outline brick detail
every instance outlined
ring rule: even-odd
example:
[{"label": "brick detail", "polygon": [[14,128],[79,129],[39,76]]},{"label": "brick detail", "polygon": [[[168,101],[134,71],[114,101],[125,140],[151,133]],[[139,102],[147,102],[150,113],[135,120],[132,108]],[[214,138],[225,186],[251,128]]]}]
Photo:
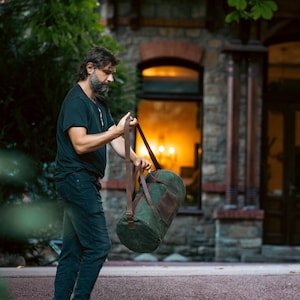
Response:
[{"label": "brick detail", "polygon": [[250,210],[227,209],[229,210],[223,209],[218,209],[213,212],[213,217],[216,219],[248,219],[263,220],[264,218],[264,211],[262,210],[254,210],[248,209]]},{"label": "brick detail", "polygon": [[203,48],[199,47],[187,42],[177,41],[158,40],[160,41],[155,41],[147,43],[142,44],[140,47],[140,52],[141,60],[144,61],[161,57],[175,57],[191,61],[195,63],[200,64],[202,60],[204,51]]},{"label": "brick detail", "polygon": [[217,183],[203,183],[202,186],[202,192],[206,192],[221,193],[225,193],[226,189],[226,185],[225,184]]},{"label": "brick detail", "polygon": [[100,180],[101,185],[103,190],[126,190],[126,181],[124,180]]}]

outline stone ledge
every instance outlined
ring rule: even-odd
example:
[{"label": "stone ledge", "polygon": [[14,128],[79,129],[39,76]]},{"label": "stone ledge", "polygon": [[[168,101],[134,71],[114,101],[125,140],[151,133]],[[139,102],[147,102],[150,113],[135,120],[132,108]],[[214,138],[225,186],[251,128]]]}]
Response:
[{"label": "stone ledge", "polygon": [[213,218],[216,219],[248,219],[263,220],[264,218],[264,211],[262,210],[254,210],[250,209],[248,210],[238,209],[218,209],[213,212]]},{"label": "stone ledge", "polygon": [[250,255],[252,254],[246,254],[241,256],[241,262],[256,263],[254,262],[267,263],[299,263],[300,261],[300,256],[275,256],[277,255],[271,256],[267,256],[259,254],[255,255],[256,254]]}]

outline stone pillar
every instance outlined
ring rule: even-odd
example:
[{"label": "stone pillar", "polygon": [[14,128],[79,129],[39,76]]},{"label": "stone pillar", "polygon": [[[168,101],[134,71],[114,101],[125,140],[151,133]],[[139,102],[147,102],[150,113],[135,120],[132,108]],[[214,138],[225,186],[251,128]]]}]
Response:
[{"label": "stone pillar", "polygon": [[252,209],[257,208],[259,200],[258,187],[259,189],[259,171],[258,173],[259,165],[259,150],[258,152],[259,144],[258,142],[259,136],[258,132],[259,128],[259,92],[258,75],[259,64],[253,55],[249,60],[248,67],[248,84],[247,91],[248,89],[247,102],[247,117],[246,140],[246,153],[245,192],[245,207]]},{"label": "stone pillar", "polygon": [[[254,255],[260,252],[262,244],[263,225],[264,211],[258,209],[259,203],[258,199],[259,181],[259,153],[259,93],[259,65],[262,54],[266,52],[266,48],[260,45],[252,45],[230,44],[224,51],[228,56],[229,71],[228,74],[228,101],[227,124],[227,167],[226,190],[226,200],[223,208],[214,211],[214,217],[216,220],[216,238],[215,261],[242,261],[244,255]],[[246,136],[244,137],[246,144],[246,161],[245,165],[239,165],[239,146],[240,140],[239,131],[240,127],[239,118],[240,76],[239,72],[233,72],[239,70],[238,64],[247,63],[247,105]],[[245,194],[243,207],[237,207],[238,183],[239,171],[243,172],[245,176],[244,188],[240,192]]]},{"label": "stone pillar", "polygon": [[216,219],[216,232],[215,255],[215,261],[232,262],[239,262],[244,261],[244,257],[257,255],[261,252],[262,242],[263,220],[264,214],[262,210],[219,210],[214,212],[214,216]]},{"label": "stone pillar", "polygon": [[[244,207],[254,209],[258,207],[259,203],[259,197],[258,193],[259,189],[259,119],[259,77],[263,77],[259,72],[259,68],[264,52],[265,54],[268,49],[260,45],[252,45],[230,44],[224,51],[228,56],[228,85],[227,114],[227,160],[226,183],[226,200],[224,205],[224,209],[237,209],[237,204],[239,171],[244,171],[245,177],[245,185],[244,187],[245,197]],[[246,61],[248,70],[247,77],[247,109],[246,132],[245,140],[246,144],[246,165],[239,166],[239,147],[240,139],[239,132],[240,126],[239,122],[240,92],[241,87],[240,74],[240,65]]]},{"label": "stone pillar", "polygon": [[240,97],[240,72],[239,55],[231,54],[230,53],[228,63],[228,88],[227,111],[227,152],[226,156],[227,160],[226,179],[226,194],[225,207],[229,209],[233,209],[237,208],[238,187],[239,169],[239,119]]}]

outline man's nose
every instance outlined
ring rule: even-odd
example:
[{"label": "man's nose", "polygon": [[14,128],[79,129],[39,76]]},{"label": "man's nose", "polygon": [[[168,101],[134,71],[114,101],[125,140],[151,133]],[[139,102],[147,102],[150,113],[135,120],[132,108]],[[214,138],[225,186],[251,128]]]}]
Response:
[{"label": "man's nose", "polygon": [[107,81],[111,82],[115,81],[114,80],[113,74],[110,74],[107,79]]}]

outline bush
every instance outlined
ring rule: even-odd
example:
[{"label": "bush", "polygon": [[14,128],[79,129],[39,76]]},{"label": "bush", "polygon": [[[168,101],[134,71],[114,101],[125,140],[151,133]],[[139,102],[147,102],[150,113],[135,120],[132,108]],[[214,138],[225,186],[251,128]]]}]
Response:
[{"label": "bush", "polygon": [[[104,26],[99,23],[100,16],[96,13],[97,3],[93,0],[66,0],[58,1],[36,0],[11,0],[0,4],[0,77],[1,81],[0,92],[0,109],[2,113],[0,120],[0,161],[2,168],[0,172],[0,200],[2,215],[0,220],[5,220],[6,226],[2,226],[2,238],[23,239],[33,235],[51,235],[56,226],[54,220],[58,214],[53,214],[50,219],[46,218],[37,222],[30,223],[35,218],[44,214],[44,207],[49,211],[58,207],[53,178],[53,163],[56,152],[56,121],[62,100],[70,87],[74,84],[78,65],[87,50],[96,45],[100,45],[108,48],[117,54],[122,50],[117,41],[113,40],[106,32]],[[134,80],[134,76],[127,77],[128,70],[121,64],[117,71],[117,80],[114,87],[108,96],[109,102],[113,97],[112,112],[113,116],[117,118],[134,107],[135,99],[131,94],[134,90],[134,86],[130,82]],[[14,222],[20,220],[26,215],[28,216],[20,224]],[[27,208],[32,208],[33,216],[27,212]],[[49,201],[54,206],[49,209]],[[127,86],[125,92],[122,86]],[[44,228],[50,232],[45,233]],[[23,232],[24,227],[28,228]]]}]

